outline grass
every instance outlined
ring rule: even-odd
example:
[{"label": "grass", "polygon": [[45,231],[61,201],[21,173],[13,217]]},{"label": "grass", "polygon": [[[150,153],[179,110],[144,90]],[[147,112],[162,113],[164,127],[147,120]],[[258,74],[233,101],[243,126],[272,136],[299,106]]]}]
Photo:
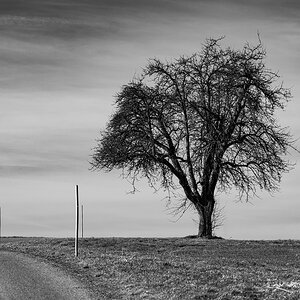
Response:
[{"label": "grass", "polygon": [[224,240],[206,240],[182,238],[155,239],[147,238],[89,238],[80,240],[79,249],[79,257],[74,258],[74,239],[34,238],[2,238],[0,248],[21,252],[44,259],[64,268],[85,283],[90,289],[94,295],[95,299],[192,299],[196,300],[209,299],[224,300],[253,299],[289,299],[293,300],[300,299],[300,241],[246,241]]}]

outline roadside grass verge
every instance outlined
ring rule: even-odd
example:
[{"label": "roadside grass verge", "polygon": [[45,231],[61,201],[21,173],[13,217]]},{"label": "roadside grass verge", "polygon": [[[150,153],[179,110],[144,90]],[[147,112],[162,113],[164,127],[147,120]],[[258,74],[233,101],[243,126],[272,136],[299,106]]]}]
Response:
[{"label": "roadside grass verge", "polygon": [[253,299],[287,299],[296,300],[300,299],[300,241],[285,240],[266,241],[207,240],[183,238],[91,238],[81,239],[79,245],[79,256],[74,258],[74,239],[44,238],[1,238],[0,249],[21,252],[46,260],[64,269],[84,282],[94,294],[96,299],[192,299],[196,300],[209,299],[224,300]]}]

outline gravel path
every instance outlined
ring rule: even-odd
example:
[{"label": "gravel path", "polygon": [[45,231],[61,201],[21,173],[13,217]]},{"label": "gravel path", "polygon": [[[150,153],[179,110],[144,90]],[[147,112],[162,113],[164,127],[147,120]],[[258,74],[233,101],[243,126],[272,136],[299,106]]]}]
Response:
[{"label": "gravel path", "polygon": [[67,275],[62,271],[52,266],[41,261],[36,260],[27,256],[12,252],[0,251],[0,300],[22,300],[26,299],[31,300],[78,300],[91,300],[86,290],[79,282]]}]

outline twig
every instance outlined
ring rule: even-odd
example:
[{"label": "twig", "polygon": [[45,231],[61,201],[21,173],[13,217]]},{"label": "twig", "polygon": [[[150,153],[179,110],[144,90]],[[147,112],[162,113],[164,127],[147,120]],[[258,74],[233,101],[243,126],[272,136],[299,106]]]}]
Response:
[{"label": "twig", "polygon": [[289,293],[293,293],[293,291],[287,290],[277,286],[272,286],[274,287],[270,286],[267,288],[273,289],[273,288],[281,290]]}]

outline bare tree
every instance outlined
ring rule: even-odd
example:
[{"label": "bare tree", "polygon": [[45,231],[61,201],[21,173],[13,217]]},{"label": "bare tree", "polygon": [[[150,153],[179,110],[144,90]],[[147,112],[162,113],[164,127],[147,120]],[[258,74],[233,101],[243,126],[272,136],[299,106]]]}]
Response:
[{"label": "bare tree", "polygon": [[220,40],[210,39],[203,46],[202,51],[189,57],[182,57],[171,62],[163,62],[157,59],[151,60],[139,78],[122,87],[121,91],[116,98],[116,111],[111,118],[106,129],[102,133],[94,152],[92,162],[92,168],[110,171],[115,168],[122,169],[125,175],[134,180],[140,176],[148,178],[151,185],[165,188],[169,190],[181,188],[184,192],[182,207],[189,203],[195,208],[199,216],[199,225],[198,236],[211,238],[213,229],[212,218],[215,206],[215,193],[225,191],[234,187],[239,191],[239,197],[247,201],[249,197],[255,195],[257,187],[271,192],[277,189],[283,173],[289,171],[290,165],[284,156],[293,144],[290,134],[286,129],[279,126],[274,115],[275,109],[282,109],[291,96],[289,90],[280,85],[276,85],[279,76],[267,68],[264,63],[266,53],[260,42],[255,47],[247,44],[240,50],[220,47]]}]

